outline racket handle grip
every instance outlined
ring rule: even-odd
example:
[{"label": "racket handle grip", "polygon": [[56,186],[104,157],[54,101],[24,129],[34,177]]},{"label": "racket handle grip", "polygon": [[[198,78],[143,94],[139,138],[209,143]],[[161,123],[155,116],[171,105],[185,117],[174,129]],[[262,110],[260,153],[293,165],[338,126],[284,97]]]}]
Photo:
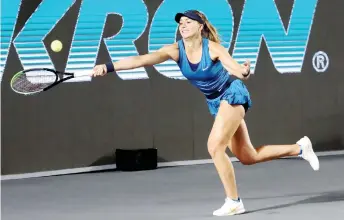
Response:
[{"label": "racket handle grip", "polygon": [[74,77],[76,78],[79,77],[88,77],[86,76],[91,77],[91,75],[92,71],[90,70],[81,70],[83,71],[78,71],[74,73]]}]

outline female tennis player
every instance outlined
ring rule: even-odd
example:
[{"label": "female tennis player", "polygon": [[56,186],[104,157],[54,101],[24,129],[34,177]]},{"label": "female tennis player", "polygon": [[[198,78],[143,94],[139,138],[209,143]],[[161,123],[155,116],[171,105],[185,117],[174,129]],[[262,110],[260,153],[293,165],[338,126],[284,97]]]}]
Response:
[{"label": "female tennis player", "polygon": [[319,170],[319,161],[313,150],[311,140],[305,136],[294,144],[286,145],[273,145],[254,148],[251,143],[244,119],[245,114],[252,104],[248,90],[242,82],[250,76],[250,61],[240,64],[233,59],[225,48],[220,44],[220,40],[216,30],[203,13],[196,10],[189,10],[183,13],[176,13],[175,20],[179,25],[179,29],[182,39],[173,44],[164,46],[155,52],[143,55],[128,57],[113,63],[109,63],[95,66],[92,73],[92,77],[102,76],[109,72],[132,69],[164,62],[170,59],[178,64],[183,75],[205,95],[210,112],[215,118],[207,143],[209,153],[214,163],[225,191],[226,198],[222,207],[212,213],[216,216],[222,216],[240,214],[246,212],[243,203],[238,194],[234,170],[231,162],[225,151],[227,147],[244,165],[249,165],[288,156],[299,156],[308,161],[314,170]]}]

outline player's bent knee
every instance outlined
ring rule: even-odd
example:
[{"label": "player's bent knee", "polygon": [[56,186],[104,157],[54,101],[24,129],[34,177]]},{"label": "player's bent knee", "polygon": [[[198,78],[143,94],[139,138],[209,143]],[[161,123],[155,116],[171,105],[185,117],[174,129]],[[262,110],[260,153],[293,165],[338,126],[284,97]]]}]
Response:
[{"label": "player's bent knee", "polygon": [[220,140],[222,139],[211,139],[209,140],[208,141],[208,151],[210,155],[212,158],[215,157],[216,153],[221,152],[225,152],[226,148],[226,144],[222,143],[224,142]]},{"label": "player's bent knee", "polygon": [[225,151],[222,147],[218,146],[214,146],[210,145],[209,147],[208,145],[208,151],[211,157],[214,158],[218,152],[223,152]]},{"label": "player's bent knee", "polygon": [[240,162],[244,165],[252,165],[256,163],[255,161],[251,160],[240,160]]},{"label": "player's bent knee", "polygon": [[252,165],[257,163],[257,159],[255,157],[251,157],[252,156],[248,157],[240,157],[238,158],[240,162],[244,165]]}]

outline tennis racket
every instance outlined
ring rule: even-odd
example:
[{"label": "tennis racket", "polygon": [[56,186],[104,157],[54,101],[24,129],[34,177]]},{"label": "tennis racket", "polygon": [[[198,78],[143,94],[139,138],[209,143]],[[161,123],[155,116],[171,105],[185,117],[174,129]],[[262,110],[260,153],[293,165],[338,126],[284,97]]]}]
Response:
[{"label": "tennis racket", "polygon": [[27,95],[31,95],[46,91],[54,87],[63,82],[71,79],[80,77],[91,76],[91,70],[76,72],[74,73],[60,72],[53,69],[45,68],[35,68],[31,69],[27,69],[19,72],[14,75],[11,80],[10,84],[13,91],[20,94]]}]

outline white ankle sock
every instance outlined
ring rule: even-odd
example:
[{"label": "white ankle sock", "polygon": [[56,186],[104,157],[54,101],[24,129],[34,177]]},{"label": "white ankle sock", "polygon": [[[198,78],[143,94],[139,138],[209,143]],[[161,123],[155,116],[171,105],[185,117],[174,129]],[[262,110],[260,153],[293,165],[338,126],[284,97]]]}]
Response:
[{"label": "white ankle sock", "polygon": [[236,202],[240,202],[240,197],[239,197],[236,199],[234,199],[227,197],[227,200],[231,200]]}]

